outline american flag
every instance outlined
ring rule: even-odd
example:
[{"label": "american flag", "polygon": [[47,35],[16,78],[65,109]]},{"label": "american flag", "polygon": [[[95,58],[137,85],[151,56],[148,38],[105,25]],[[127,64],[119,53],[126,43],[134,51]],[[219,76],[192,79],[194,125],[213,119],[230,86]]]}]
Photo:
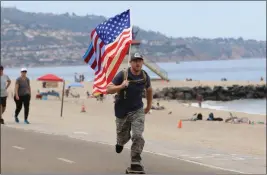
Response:
[{"label": "american flag", "polygon": [[128,51],[130,45],[132,41],[132,28],[130,22],[130,9],[119,14],[114,17],[110,18],[97,26],[91,33],[91,42],[86,52],[83,57],[84,62],[88,64],[95,71],[95,75],[93,87],[93,94],[106,94],[106,89],[107,85],[111,82],[115,75],[122,62]]}]

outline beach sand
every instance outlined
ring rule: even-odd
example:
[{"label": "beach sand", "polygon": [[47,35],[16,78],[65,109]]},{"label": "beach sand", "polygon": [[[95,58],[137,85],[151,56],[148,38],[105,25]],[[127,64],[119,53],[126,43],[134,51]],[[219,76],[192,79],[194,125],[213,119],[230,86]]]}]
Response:
[{"label": "beach sand", "polygon": [[[213,112],[216,117],[228,118],[230,112],[186,106],[180,102],[174,101],[160,101],[160,104],[165,106],[167,110],[158,111],[152,110],[151,114],[146,115],[145,133],[144,134],[146,141],[145,149],[151,151],[192,160],[225,168],[234,169],[248,173],[266,173],[266,124],[257,124],[253,125],[245,124],[231,124],[223,122],[205,121],[209,113]],[[115,120],[113,106],[113,96],[107,96],[103,103],[93,98],[86,98],[86,91],[92,92],[92,82],[84,82],[85,88],[76,88],[71,91],[80,94],[80,98],[65,98],[62,119],[60,115],[61,100],[49,96],[48,100],[36,100],[35,95],[38,89],[43,91],[41,82],[35,81],[31,81],[32,95],[29,120],[32,124],[27,126],[14,124],[13,116],[15,108],[15,104],[11,95],[14,89],[14,79],[9,90],[9,96],[7,100],[7,109],[3,116],[8,126],[26,129],[31,129],[46,132],[69,135],[92,141],[104,142],[108,144],[115,144]],[[151,83],[154,89],[166,87],[189,86],[210,85],[208,86],[240,84],[244,85],[251,84],[258,84],[258,82],[223,82],[193,81],[189,82],[183,81],[172,81],[170,82],[156,81]],[[256,121],[262,121],[266,123],[266,115],[247,114],[240,112],[231,112],[238,117],[247,117],[251,120]],[[193,117],[193,113],[202,113],[204,121],[183,121],[180,130],[177,126],[179,120]],[[61,93],[62,89],[62,83],[59,83],[59,88],[53,89]],[[85,104],[86,113],[81,113],[82,104]],[[75,135],[75,132],[84,132],[88,134]],[[20,119],[23,120],[23,110],[20,114]],[[156,98],[153,103],[156,104]],[[173,113],[168,115],[169,111]],[[130,146],[130,142],[126,145]],[[144,105],[146,103],[144,98]]]}]

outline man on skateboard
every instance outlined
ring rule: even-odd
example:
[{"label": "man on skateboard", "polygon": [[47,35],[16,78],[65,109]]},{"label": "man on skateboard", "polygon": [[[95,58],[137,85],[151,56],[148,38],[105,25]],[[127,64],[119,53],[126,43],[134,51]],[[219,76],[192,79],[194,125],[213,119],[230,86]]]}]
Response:
[{"label": "man on skateboard", "polygon": [[[131,164],[130,171],[142,172],[144,171],[143,167],[141,163],[141,155],[145,142],[145,141],[142,135],[144,131],[145,114],[146,114],[150,111],[152,104],[152,89],[151,85],[150,78],[146,72],[142,70],[143,62],[143,57],[138,53],[134,53],[131,57],[130,63],[131,67],[125,70],[119,72],[114,78],[112,82],[108,85],[107,90],[107,94],[111,94],[118,93],[115,97],[115,108],[117,139],[117,143],[115,147],[117,153],[121,153],[125,144],[131,139],[132,139],[131,154]],[[147,91],[146,93],[147,104],[145,110],[142,100],[143,90]],[[131,136],[131,129],[132,131],[132,137]]]}]

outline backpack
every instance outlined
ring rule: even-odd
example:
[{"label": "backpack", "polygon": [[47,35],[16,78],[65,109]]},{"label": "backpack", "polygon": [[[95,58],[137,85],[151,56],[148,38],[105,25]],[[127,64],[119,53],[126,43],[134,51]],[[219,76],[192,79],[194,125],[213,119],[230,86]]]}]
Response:
[{"label": "backpack", "polygon": [[[144,79],[138,80],[132,80],[128,82],[134,82],[134,83],[142,81],[146,82],[145,83],[145,87],[147,84],[147,76],[144,70],[142,70],[143,78]],[[123,70],[123,80],[126,80],[128,78],[128,74],[129,68],[127,70]]]},{"label": "backpack", "polygon": [[[142,70],[143,78],[144,79],[138,80],[132,80],[128,82],[134,82],[134,83],[142,81],[146,82],[145,83],[145,88],[147,84],[147,78],[146,74],[144,70]],[[118,92],[115,96],[115,104],[119,98],[120,95],[119,94],[123,93],[123,98],[126,99],[126,91],[124,90],[122,90]],[[123,70],[123,80],[126,80],[128,78],[128,74],[129,68],[127,70]]]}]

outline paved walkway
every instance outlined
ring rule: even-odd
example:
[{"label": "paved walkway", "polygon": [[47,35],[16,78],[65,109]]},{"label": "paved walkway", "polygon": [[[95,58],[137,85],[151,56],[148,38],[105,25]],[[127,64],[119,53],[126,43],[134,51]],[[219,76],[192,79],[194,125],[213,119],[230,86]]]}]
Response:
[{"label": "paved walkway", "polygon": [[[260,156],[243,155],[233,152],[232,153],[219,151],[213,148],[208,147],[206,148],[196,147],[196,145],[184,145],[184,142],[175,141],[155,139],[148,139],[146,136],[145,152],[153,152],[166,157],[170,157],[192,163],[210,167],[215,168],[231,170],[236,173],[251,174],[261,174],[262,172],[266,172],[266,157]],[[17,124],[13,121],[7,121],[7,124],[3,127],[11,128],[15,128],[23,130],[34,131],[40,133],[44,133],[54,135],[66,136],[77,139],[91,142],[102,143],[105,145],[110,145],[113,147],[115,139],[115,128],[110,129],[105,123],[100,126],[95,122],[86,121],[82,118],[79,118],[79,127],[71,118],[67,119],[50,118],[36,118],[32,124],[28,125],[22,124],[24,123]],[[130,148],[131,141],[126,146],[126,148]],[[127,156],[126,162],[129,158]],[[101,119],[99,116],[99,120]]]},{"label": "paved walkway", "polygon": [[[181,131],[176,128],[174,118],[169,118],[170,122],[175,124],[169,125],[166,121],[160,125],[154,121],[154,116],[147,116],[146,129],[144,135],[146,141],[145,148],[145,152],[153,152],[164,157],[167,157],[180,160],[179,162],[187,163],[209,167],[216,169],[226,169],[235,173],[254,174],[261,174],[266,173],[266,155],[258,154],[249,155],[238,151],[236,146],[234,150],[220,149],[215,146],[202,146],[205,145],[193,141],[191,137],[184,139],[183,133],[192,132],[185,124]],[[66,102],[64,109],[64,117],[59,117],[60,111],[57,106],[60,106],[60,101],[49,101],[49,104],[44,101],[34,101],[36,106],[45,105],[47,109],[53,111],[53,114],[48,115],[44,112],[40,112],[39,108],[33,107],[31,109],[30,120],[31,124],[27,125],[20,123],[18,124],[14,122],[12,111],[15,107],[13,101],[9,100],[8,109],[4,116],[6,123],[5,128],[17,128],[23,130],[35,131],[52,135],[57,135],[79,139],[91,144],[96,143],[103,143],[102,146],[112,145],[112,155],[114,151],[113,149],[116,138],[115,117],[107,114],[106,110],[112,110],[111,107],[106,109],[105,103],[101,104],[104,110],[99,110],[87,109],[87,113],[80,113],[80,106],[75,103]],[[122,162],[126,162],[117,172],[124,172],[125,167],[129,165],[129,156],[128,153]],[[88,101],[87,106],[93,106],[96,101]],[[23,110],[20,116],[20,120],[23,121]],[[131,141],[125,147],[130,148]],[[195,127],[201,127],[197,123]],[[124,152],[120,157],[124,155]],[[189,124],[194,125],[194,123]]]},{"label": "paved walkway", "polygon": [[[89,142],[63,136],[57,136],[38,133],[35,132],[1,126],[1,161],[2,173],[64,173],[98,173],[121,174],[125,172],[125,168],[129,165],[129,157],[130,153],[128,149],[126,149],[120,154],[115,153],[114,147],[112,146]],[[156,155],[148,153],[143,153],[143,163],[148,174],[201,174],[229,174],[230,172],[219,170],[198,165],[179,160]]]}]

